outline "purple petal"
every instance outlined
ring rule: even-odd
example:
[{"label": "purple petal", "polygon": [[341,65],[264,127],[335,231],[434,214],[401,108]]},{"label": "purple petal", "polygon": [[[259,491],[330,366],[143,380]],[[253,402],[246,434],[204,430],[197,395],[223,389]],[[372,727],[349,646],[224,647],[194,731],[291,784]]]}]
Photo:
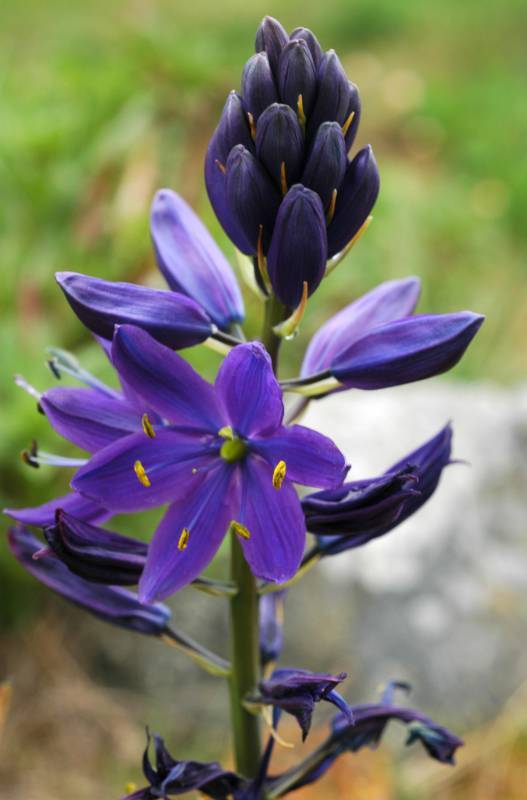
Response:
[{"label": "purple petal", "polygon": [[274,374],[270,358],[262,344],[257,341],[237,346],[227,355],[219,369],[215,383],[216,392],[225,407],[230,423],[236,432],[244,436],[264,435],[272,432],[281,425],[284,410],[283,405],[282,392]]},{"label": "purple petal", "polygon": [[250,538],[241,540],[244,554],[255,576],[264,580],[280,583],[288,580],[294,576],[301,562],[305,543],[305,523],[299,500],[291,483],[286,478],[280,490],[275,489],[272,482],[273,470],[268,463],[255,457],[248,457],[244,463],[242,475],[243,491],[240,522],[247,527],[250,533]]},{"label": "purple petal", "polygon": [[199,302],[220,328],[227,328],[233,323],[242,322],[244,318],[243,301],[235,276],[228,262],[204,225],[188,204],[177,194],[164,188],[156,194],[151,211],[151,231],[159,266],[171,289],[186,295]]},{"label": "purple petal", "polygon": [[348,388],[375,389],[399,385],[430,377],[446,371],[455,365],[460,359],[485,318],[469,311],[451,314],[437,315],[420,315],[397,321],[377,328],[336,356],[331,365],[331,373]]},{"label": "purple petal", "polygon": [[289,38],[285,30],[279,21],[267,15],[262,21],[256,33],[255,46],[256,52],[266,51],[270,65],[274,73],[277,74],[280,54],[287,43]]},{"label": "purple petal", "polygon": [[247,110],[251,113],[256,121],[264,110],[279,99],[268,55],[264,50],[252,56],[245,64],[242,76],[242,97]]},{"label": "purple petal", "polygon": [[301,179],[301,183],[315,192],[320,196],[324,209],[328,209],[334,190],[338,190],[347,168],[347,151],[342,130],[339,124],[335,122],[326,122],[321,125],[314,139]]},{"label": "purple petal", "polygon": [[76,492],[72,492],[67,495],[59,497],[38,506],[20,509],[7,508],[4,512],[17,521],[38,527],[46,527],[54,524],[56,510],[62,509],[72,515],[87,522],[102,522],[113,514],[94,501]]},{"label": "purple petal", "polygon": [[323,59],[323,52],[318,40],[311,30],[303,27],[298,27],[291,32],[290,40],[303,39],[307,44],[316,67],[318,69]]},{"label": "purple petal", "polygon": [[141,415],[137,408],[124,399],[112,398],[97,390],[86,388],[52,388],[42,395],[40,404],[54,429],[65,438],[80,447],[91,452],[97,451],[127,434],[141,430]]},{"label": "purple petal", "polygon": [[376,327],[412,314],[418,301],[420,293],[420,281],[416,276],[403,279],[385,282],[352,303],[328,320],[315,334],[308,345],[302,366],[301,375],[306,376],[326,370],[340,351],[348,347]]},{"label": "purple petal", "polygon": [[[146,564],[139,585],[139,596],[143,602],[150,602],[154,599],[164,598],[189,584],[211,561],[222,541],[239,501],[237,482],[233,480],[235,468],[220,463],[218,468],[210,471],[194,488],[188,490],[185,496],[169,508],[156,531],[150,547]],[[179,549],[178,544],[185,527],[190,532],[186,549]]]},{"label": "purple petal", "polygon": [[68,600],[107,622],[142,633],[152,635],[162,635],[165,631],[171,612],[163,605],[145,606],[139,602],[136,595],[119,587],[103,586],[86,581],[71,572],[64,563],[52,556],[41,557],[37,560],[33,559],[33,554],[42,548],[41,542],[24,528],[13,528],[8,531],[10,549],[25,569],[42,583]]},{"label": "purple petal", "polygon": [[120,326],[115,333],[112,350],[112,360],[122,379],[140,396],[144,398],[145,403],[171,422],[177,424],[184,424],[203,431],[216,432],[224,424],[218,410],[213,388],[182,358],[165,346],[157,342],[147,333],[133,326]]},{"label": "purple petal", "polygon": [[279,74],[278,79],[281,99],[291,107],[296,114],[298,107],[298,99],[301,94],[304,114],[308,119],[312,111],[317,92],[317,73],[313,57],[307,42],[301,38],[293,39],[283,48],[279,61]]},{"label": "purple petal", "polygon": [[275,103],[264,111],[258,123],[255,142],[257,155],[273,178],[277,187],[281,188],[283,175],[282,167],[285,171],[286,184],[291,185],[298,180],[304,155],[304,139],[296,113],[287,105]]},{"label": "purple petal", "polygon": [[[195,471],[205,467],[211,462],[211,446],[208,437],[185,436],[169,430],[161,430],[153,440],[141,433],[126,436],[95,454],[88,463],[77,471],[71,483],[71,487],[114,511],[136,511],[159,506],[183,495],[197,479]],[[151,486],[144,486],[137,477],[134,466],[138,461],[143,466]]]},{"label": "purple petal", "polygon": [[134,324],[148,331],[158,340],[177,349],[188,347],[202,342],[209,337],[212,331],[211,320],[200,305],[186,295],[119,282],[112,282],[71,272],[56,273],[56,278],[70,305],[83,324],[94,333],[106,339],[112,339],[115,324]]},{"label": "purple petal", "polygon": [[269,438],[251,440],[251,448],[264,457],[273,469],[282,459],[286,464],[286,475],[289,480],[301,484],[323,488],[334,488],[341,485],[347,471],[345,458],[330,438],[299,424],[288,428],[282,427]]}]

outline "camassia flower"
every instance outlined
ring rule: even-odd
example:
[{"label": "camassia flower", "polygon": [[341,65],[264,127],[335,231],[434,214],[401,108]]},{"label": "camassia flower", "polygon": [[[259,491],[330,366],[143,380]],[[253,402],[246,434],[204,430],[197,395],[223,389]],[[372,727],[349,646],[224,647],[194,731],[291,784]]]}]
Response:
[{"label": "camassia flower", "polygon": [[294,575],[302,557],[305,541],[305,520],[293,482],[326,489],[341,485],[346,473],[345,458],[329,438],[302,426],[283,427],[283,396],[264,347],[256,342],[236,346],[223,361],[213,387],[201,378],[187,362],[138,327],[120,326],[114,335],[111,358],[123,382],[168,424],[161,429],[127,435],[96,453],[73,477],[72,488],[114,512],[135,511],[171,503],[153,538],[139,585],[139,597],[146,602],[171,594],[193,580],[212,559],[228,529],[239,535],[246,559],[257,578],[283,583]]}]

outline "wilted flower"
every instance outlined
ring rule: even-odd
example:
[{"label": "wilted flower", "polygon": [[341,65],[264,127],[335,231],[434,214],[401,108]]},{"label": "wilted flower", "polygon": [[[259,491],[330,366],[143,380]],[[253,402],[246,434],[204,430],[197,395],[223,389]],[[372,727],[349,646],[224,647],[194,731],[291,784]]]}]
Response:
[{"label": "wilted flower", "polygon": [[223,770],[217,762],[205,763],[193,761],[177,761],[169,753],[162,738],[156,735],[153,736],[155,755],[155,768],[151,763],[149,753],[151,737],[147,731],[147,744],[143,758],[143,771],[149,785],[126,796],[123,800],[158,800],[169,796],[185,794],[195,791],[215,800],[244,800],[247,796],[244,792],[247,782],[232,772]]},{"label": "wilted flower", "polygon": [[306,28],[297,28],[289,37],[278,21],[266,16],[256,33],[256,53],[248,60],[243,71],[240,94],[231,91],[207,151],[205,177],[209,198],[226,233],[241,251],[258,259],[260,268],[268,274],[274,292],[286,306],[298,306],[305,281],[310,295],[317,288],[325,273],[327,259],[342,251],[366,222],[378,194],[379,176],[371,148],[365,146],[350,163],[346,157],[356,135],[360,114],[360,102],[357,87],[349,81],[335,51],[323,52],[314,34]]},{"label": "wilted flower", "polygon": [[261,595],[259,602],[259,635],[261,664],[264,667],[278,660],[282,651],[283,646],[284,600],[287,593],[287,589],[283,589]]},{"label": "wilted flower", "polygon": [[389,532],[421,508],[432,495],[437,487],[444,468],[450,463],[452,431],[449,423],[426,443],[400,460],[379,477],[344,483],[341,488],[309,494],[301,500],[308,530],[317,536],[316,552],[331,555],[362,545]]},{"label": "wilted flower", "polygon": [[114,336],[111,358],[123,382],[170,424],[152,437],[134,432],[100,451],[74,476],[72,487],[113,511],[134,511],[173,502],[154,535],[140,583],[140,597],[146,601],[166,596],[193,580],[211,560],[229,527],[239,534],[245,556],[256,576],[281,583],[293,576],[300,562],[305,543],[305,522],[293,482],[330,488],[340,485],[346,472],[344,458],[329,439],[302,426],[282,427],[283,409],[282,394],[263,346],[258,343],[240,345],[231,351],[220,368],[214,387],[204,381],[185,361],[138,328],[121,325]]},{"label": "wilted flower", "polygon": [[295,717],[302,731],[302,739],[305,740],[310,730],[315,704],[321,701],[326,701],[338,707],[351,725],[353,721],[353,715],[347,704],[335,688],[348,676],[344,672],[337,675],[322,673],[314,673],[298,669],[276,669],[268,680],[264,680],[260,683],[256,694],[247,697],[248,703],[256,705],[268,705],[274,708],[288,713]]},{"label": "wilted flower", "polygon": [[315,377],[331,376],[341,383],[341,388],[377,389],[400,385],[437,375],[448,370],[458,362],[483,322],[484,317],[468,311],[449,314],[425,314],[412,316],[419,297],[420,283],[416,277],[385,282],[336,314],[315,333],[307,349],[301,372],[302,377],[306,383]]}]

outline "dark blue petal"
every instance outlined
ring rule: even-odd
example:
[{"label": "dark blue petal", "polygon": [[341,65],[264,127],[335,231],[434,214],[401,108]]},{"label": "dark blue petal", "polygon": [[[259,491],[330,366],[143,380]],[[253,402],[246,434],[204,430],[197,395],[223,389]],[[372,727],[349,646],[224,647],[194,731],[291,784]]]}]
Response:
[{"label": "dark blue petal", "polygon": [[186,295],[199,302],[220,328],[228,328],[231,324],[244,321],[244,309],[240,290],[230,265],[204,225],[187,203],[175,193],[166,188],[156,193],[151,212],[151,231],[159,266],[171,289]]},{"label": "dark blue petal", "polygon": [[279,65],[279,92],[281,100],[286,103],[296,112],[299,107],[299,96],[302,96],[302,107],[305,115],[308,119],[314,106],[317,90],[317,73],[314,61],[307,43],[300,37],[289,42],[281,53]]},{"label": "dark blue petal", "polygon": [[370,145],[360,151],[348,165],[337,195],[337,201],[334,215],[327,232],[328,240],[328,258],[341,251],[350,242],[369,216],[378,196],[380,181],[377,165]]},{"label": "dark blue petal", "polygon": [[281,52],[287,43],[289,38],[285,30],[279,21],[267,15],[262,21],[257,30],[255,42],[255,48],[256,52],[266,51],[270,65],[275,75],[278,73],[278,65]]},{"label": "dark blue petal", "polygon": [[305,41],[309,48],[315,67],[318,69],[322,61],[324,54],[316,36],[308,28],[298,27],[290,34],[290,40],[296,40],[300,39]]},{"label": "dark blue petal", "polygon": [[265,253],[270,241],[280,201],[280,196],[270,177],[262,166],[248,150],[241,145],[237,145],[231,152],[227,161],[226,170],[226,177],[227,197],[232,212],[239,225],[251,246],[253,255],[257,252],[260,233],[262,227],[263,247]]},{"label": "dark blue petal", "polygon": [[290,189],[280,206],[268,255],[268,271],[272,286],[279,299],[287,306],[294,307],[298,305],[302,296],[303,283],[307,282],[310,295],[316,290],[325,272],[327,256],[327,242],[325,218],[321,199],[317,194],[298,183]]},{"label": "dark blue petal", "polygon": [[209,337],[212,331],[211,320],[200,305],[190,298],[174,292],[157,290],[132,284],[108,281],[71,272],[56,273],[56,278],[70,305],[81,321],[94,333],[106,339],[112,339],[115,325],[126,323],[136,325],[146,330],[159,341],[177,349],[188,347],[202,342]]},{"label": "dark blue petal", "polygon": [[340,125],[335,122],[326,122],[320,126],[314,139],[309,156],[300,182],[320,195],[325,210],[329,207],[333,192],[339,189],[347,167],[347,153],[343,134]]},{"label": "dark blue petal", "polygon": [[256,54],[247,61],[243,70],[241,92],[246,109],[250,112],[256,122],[266,108],[274,102],[278,102],[279,98],[267,53],[263,51]]},{"label": "dark blue petal", "polygon": [[255,150],[250,131],[246,112],[241,97],[232,90],[227,99],[219,123],[210,141],[207,151],[205,162],[205,182],[209,198],[214,211],[226,233],[240,251],[249,255],[254,252],[246,238],[231,210],[227,198],[225,167],[229,153],[235,145],[241,144],[250,151]]},{"label": "dark blue petal", "polygon": [[256,141],[256,149],[257,155],[275,181],[278,188],[282,189],[283,180],[285,179],[286,187],[296,182],[299,177],[304,151],[303,136],[297,116],[288,105],[280,104],[273,104],[264,111],[257,124]]}]

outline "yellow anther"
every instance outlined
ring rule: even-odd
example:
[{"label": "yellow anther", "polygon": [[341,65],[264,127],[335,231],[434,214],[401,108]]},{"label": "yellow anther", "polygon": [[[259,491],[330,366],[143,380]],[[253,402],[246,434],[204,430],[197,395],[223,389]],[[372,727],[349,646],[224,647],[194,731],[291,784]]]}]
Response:
[{"label": "yellow anther", "polygon": [[237,535],[244,539],[249,540],[251,536],[250,532],[247,527],[236,521],[232,520],[230,523],[230,529]]},{"label": "yellow anther", "polygon": [[137,460],[134,464],[134,470],[137,477],[139,481],[143,486],[147,488],[151,486],[151,482],[141,461]]},{"label": "yellow anther", "polygon": [[215,161],[216,166],[218,167],[223,174],[226,174],[226,168],[224,164],[220,161],[217,158]]},{"label": "yellow anther", "polygon": [[127,795],[132,793],[132,792],[136,791],[137,787],[137,784],[133,782],[128,782],[125,787],[125,792]]},{"label": "yellow anther", "polygon": [[330,204],[328,210],[326,214],[326,225],[329,226],[334,216],[337,198],[337,189],[334,189],[331,196]]},{"label": "yellow anther", "polygon": [[349,115],[342,127],[342,133],[345,137],[350,127],[355,115],[355,111],[352,111]]},{"label": "yellow anther", "polygon": [[223,438],[232,440],[234,438],[234,434],[233,430],[231,426],[225,426],[218,430],[218,435]]},{"label": "yellow anther", "polygon": [[307,119],[304,111],[302,94],[299,94],[297,102],[297,111],[300,124],[304,130],[306,123]]},{"label": "yellow anther", "polygon": [[182,532],[179,538],[178,545],[178,550],[183,551],[187,548],[189,539],[190,532],[188,528],[183,528]]},{"label": "yellow anther", "polygon": [[249,123],[250,131],[253,142],[256,138],[256,126],[254,117],[252,113],[248,111],[247,115]]},{"label": "yellow anther", "polygon": [[277,490],[281,488],[286,474],[286,461],[280,460],[277,464],[273,472],[272,480],[273,486]]},{"label": "yellow anther", "polygon": [[288,190],[287,183],[286,170],[286,166],[284,161],[281,162],[280,171],[281,187],[282,195],[285,196]]},{"label": "yellow anther", "polygon": [[147,413],[144,413],[141,420],[143,432],[150,438],[155,438],[156,434],[151,422]]}]

